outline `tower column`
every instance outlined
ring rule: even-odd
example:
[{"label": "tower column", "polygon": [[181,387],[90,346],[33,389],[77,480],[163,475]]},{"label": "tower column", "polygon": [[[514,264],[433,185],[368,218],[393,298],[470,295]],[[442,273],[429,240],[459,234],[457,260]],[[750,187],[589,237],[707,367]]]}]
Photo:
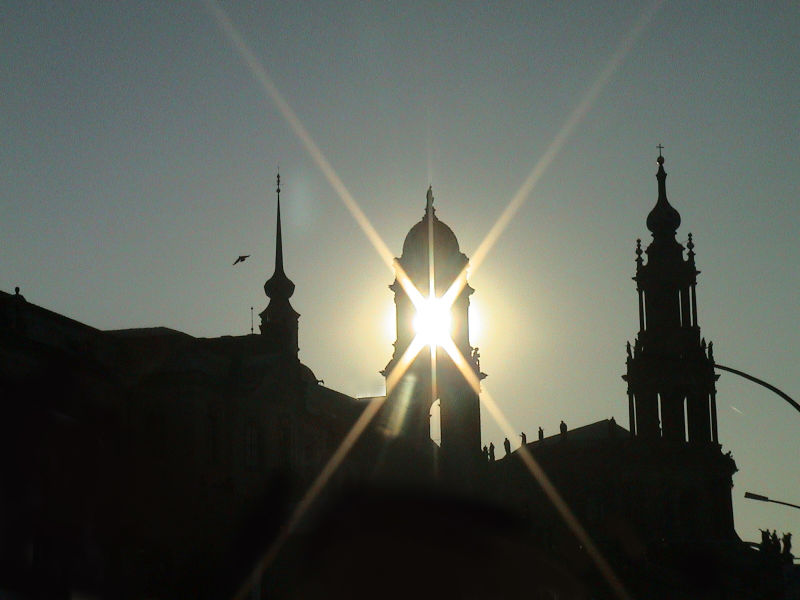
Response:
[{"label": "tower column", "polygon": [[628,395],[629,411],[629,422],[630,432],[632,436],[635,436],[637,431],[634,402],[634,396],[629,391]]},{"label": "tower column", "polygon": [[710,423],[710,405],[708,392],[702,391],[695,391],[689,394],[688,402],[689,424],[689,441],[696,444],[701,443],[707,443],[712,440],[712,435]]},{"label": "tower column", "polygon": [[710,409],[711,431],[712,440],[714,443],[718,443],[717,417],[716,398],[716,391],[712,389],[710,396]]}]

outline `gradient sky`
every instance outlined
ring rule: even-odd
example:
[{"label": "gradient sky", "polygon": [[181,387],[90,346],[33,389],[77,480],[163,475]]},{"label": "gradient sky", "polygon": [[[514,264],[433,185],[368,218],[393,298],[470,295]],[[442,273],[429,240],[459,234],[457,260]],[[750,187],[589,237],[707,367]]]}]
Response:
[{"label": "gradient sky", "polygon": [[[633,281],[635,239],[650,240],[644,219],[656,200],[656,143],[665,144],[668,197],[682,215],[679,242],[691,231],[697,244],[699,322],[720,363],[749,372],[799,398],[800,208],[797,172],[800,123],[800,6],[797,2],[431,3],[295,3],[226,2],[220,5],[395,256],[408,230],[424,213],[426,188],[433,183],[437,215],[457,233],[463,251],[470,256],[595,84],[592,101],[471,281],[483,325],[472,341],[480,347],[486,387],[517,429],[534,438],[539,424],[552,435],[563,418],[571,428],[611,416],[626,427],[625,344],[638,330],[637,298]],[[165,325],[200,337],[248,333],[251,308],[264,309],[263,282],[271,275],[274,257],[275,171],[279,164],[283,183],[283,232],[286,270],[297,286],[292,305],[300,312],[300,356],[328,386],[356,397],[383,393],[381,371],[391,356],[392,275],[204,2],[4,2],[0,3],[0,288],[10,293],[17,284],[29,301],[102,329]],[[745,540],[758,540],[758,526],[800,533],[800,510],[742,499],[746,490],[800,504],[800,414],[777,396],[729,373],[718,381],[719,439],[739,464],[733,491],[737,530]],[[483,413],[483,439],[502,446],[501,430]],[[644,18],[644,25],[631,46],[622,43]],[[230,266],[238,254],[252,254],[244,265]]]}]

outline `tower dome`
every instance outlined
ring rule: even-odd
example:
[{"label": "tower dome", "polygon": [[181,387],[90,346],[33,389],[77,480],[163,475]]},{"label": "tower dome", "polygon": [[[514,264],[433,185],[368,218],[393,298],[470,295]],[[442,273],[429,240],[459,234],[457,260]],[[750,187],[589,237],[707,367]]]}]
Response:
[{"label": "tower dome", "polygon": [[[434,197],[430,186],[427,193],[427,201],[425,213],[422,219],[411,228],[404,241],[401,260],[405,263],[413,263],[423,259],[427,262],[429,254],[429,245],[433,245],[435,258],[457,256],[461,254],[458,241],[450,227],[436,217],[433,205]],[[433,237],[432,244],[430,238],[431,233]]]}]

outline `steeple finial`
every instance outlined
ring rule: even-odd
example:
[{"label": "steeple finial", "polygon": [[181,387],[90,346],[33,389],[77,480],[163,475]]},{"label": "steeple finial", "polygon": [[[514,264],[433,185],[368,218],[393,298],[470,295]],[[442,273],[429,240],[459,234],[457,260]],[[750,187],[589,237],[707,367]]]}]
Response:
[{"label": "steeple finial", "polygon": [[435,209],[433,205],[434,198],[432,190],[432,185],[429,186],[426,196],[426,206],[425,215],[427,216],[430,214],[435,213]]},{"label": "steeple finial", "polygon": [[664,146],[660,144],[656,147],[659,149],[659,155],[657,159],[658,169],[656,175],[658,183],[658,198],[655,206],[648,215],[646,223],[648,228],[653,234],[654,238],[659,237],[674,237],[676,231],[680,224],[681,220],[680,215],[676,209],[670,205],[667,199],[665,182],[667,175],[664,169],[664,156],[660,153]]}]

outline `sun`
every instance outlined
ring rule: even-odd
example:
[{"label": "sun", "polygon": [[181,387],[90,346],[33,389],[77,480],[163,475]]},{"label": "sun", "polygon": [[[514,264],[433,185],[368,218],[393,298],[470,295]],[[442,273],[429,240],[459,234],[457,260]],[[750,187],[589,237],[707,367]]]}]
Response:
[{"label": "sun", "polygon": [[417,312],[413,322],[414,331],[419,339],[424,345],[437,346],[444,346],[451,340],[451,305],[441,298],[429,297],[416,304]]}]

